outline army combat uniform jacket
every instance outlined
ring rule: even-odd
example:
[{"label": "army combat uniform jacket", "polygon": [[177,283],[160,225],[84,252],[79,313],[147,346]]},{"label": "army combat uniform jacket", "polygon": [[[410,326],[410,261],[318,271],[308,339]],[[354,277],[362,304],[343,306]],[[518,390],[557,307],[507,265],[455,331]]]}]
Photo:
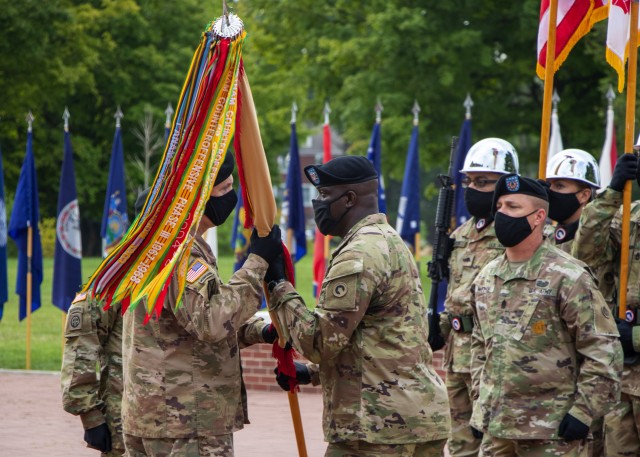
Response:
[{"label": "army combat uniform jacket", "polygon": [[[580,227],[577,232],[572,253],[575,257],[585,262],[592,268],[597,270],[608,269],[613,272],[612,277],[606,275],[601,282],[600,288],[610,304],[616,305],[616,292],[619,286],[620,252],[622,231],[621,216],[622,193],[608,188],[585,207],[581,216]],[[629,254],[629,269],[627,291],[627,303],[628,315],[635,324],[640,323],[638,316],[640,309],[640,204],[633,202],[631,209]],[[622,392],[636,396],[640,396],[640,361],[633,364],[625,365],[622,380]],[[635,340],[640,340],[640,327],[634,327],[633,335]],[[640,341],[634,341],[635,350],[640,350]]]},{"label": "army combat uniform jacket", "polygon": [[[87,294],[79,294],[73,302],[68,312],[65,330],[65,342],[61,372],[62,399],[63,407],[69,413],[80,416],[84,429],[90,429],[106,423],[111,432],[113,449],[124,450],[121,415],[122,383],[122,335],[123,325],[119,303],[112,305],[107,311],[103,310],[101,303],[89,298]],[[100,368],[99,378],[96,369],[97,364]]]},{"label": "army combat uniform jacket", "polygon": [[262,342],[261,331],[266,324],[255,318],[247,322],[261,305],[263,279],[268,264],[257,255],[250,255],[242,268],[233,275],[228,284],[221,284],[215,257],[202,237],[196,236],[189,263],[186,286],[180,307],[176,310],[175,296],[176,278],[172,279],[166,301],[159,319],[152,318],[143,326],[146,310],[144,304],[124,314],[124,395],[122,409],[124,433],[143,438],[193,438],[229,434],[242,428],[245,421],[241,396],[240,346]]},{"label": "army combat uniform jacket", "polygon": [[271,298],[272,307],[290,334],[293,346],[310,361],[318,364],[324,403],[323,427],[326,441],[333,443],[359,440],[374,444],[389,443],[401,444],[420,443],[447,438],[450,426],[449,407],[445,385],[433,368],[431,351],[428,344],[427,306],[415,261],[400,236],[387,223],[384,214],[366,216],[352,228],[333,253],[323,282],[318,307],[311,312],[289,282],[283,282],[275,287]]},{"label": "army combat uniform jacket", "polygon": [[451,235],[453,242],[453,248],[449,261],[449,279],[445,309],[446,313],[441,316],[442,327],[447,343],[445,350],[445,367],[450,371],[457,373],[469,373],[471,361],[471,332],[473,324],[473,311],[470,305],[471,299],[471,285],[480,271],[487,263],[500,255],[504,252],[504,248],[497,239],[493,222],[486,219],[480,219],[472,218],[456,229]]},{"label": "army combat uniform jacket", "polygon": [[491,262],[481,271],[473,285],[473,303],[476,320],[472,344],[472,373],[474,394],[478,400],[475,404],[471,423],[474,427],[487,431],[494,437],[508,439],[558,439],[558,427],[565,414],[569,413],[587,425],[607,412],[609,407],[618,400],[622,355],[617,329],[611,313],[586,266],[549,243],[543,242],[529,261],[510,265],[505,254]]}]

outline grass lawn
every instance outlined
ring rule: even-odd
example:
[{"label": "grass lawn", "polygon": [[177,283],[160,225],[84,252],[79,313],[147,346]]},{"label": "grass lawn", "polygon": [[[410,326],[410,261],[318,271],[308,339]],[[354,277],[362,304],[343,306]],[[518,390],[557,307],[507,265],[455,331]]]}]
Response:
[{"label": "grass lawn", "polygon": [[[65,316],[63,312],[51,304],[53,258],[44,258],[44,277],[41,289],[42,304],[40,308],[31,315],[31,370],[60,370],[63,341],[62,334]],[[26,319],[18,322],[18,297],[14,292],[16,279],[17,259],[13,258],[8,260],[9,301],[4,305],[4,313],[0,326],[0,368],[9,369],[24,369],[26,362],[26,336],[27,330]],[[315,301],[312,295],[312,252],[310,252],[296,264],[297,289],[310,307],[314,307]],[[232,274],[233,256],[219,258],[219,268],[222,279],[226,282]],[[101,258],[85,258],[82,263],[83,275],[86,279],[98,267]],[[421,277],[426,296],[429,297],[430,283],[426,278],[426,262],[421,260]]]}]

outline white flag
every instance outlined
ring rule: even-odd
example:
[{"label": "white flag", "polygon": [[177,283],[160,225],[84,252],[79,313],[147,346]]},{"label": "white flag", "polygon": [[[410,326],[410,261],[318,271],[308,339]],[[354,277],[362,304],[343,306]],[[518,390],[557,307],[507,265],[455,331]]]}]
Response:
[{"label": "white flag", "polygon": [[601,189],[605,189],[610,184],[614,168],[617,158],[617,153],[616,138],[614,126],[614,114],[613,107],[609,106],[607,113],[607,119],[605,136],[605,140],[599,162],[601,182]]},{"label": "white flag", "polygon": [[556,154],[564,149],[561,134],[559,122],[559,118],[557,113],[557,109],[554,108],[552,111],[551,120],[551,133],[547,157],[547,162]]},{"label": "white flag", "polygon": [[625,64],[628,54],[628,50],[630,31],[630,14],[631,0],[611,0],[609,6],[608,25],[606,45],[606,61],[618,72],[618,89],[621,93],[624,90]]}]

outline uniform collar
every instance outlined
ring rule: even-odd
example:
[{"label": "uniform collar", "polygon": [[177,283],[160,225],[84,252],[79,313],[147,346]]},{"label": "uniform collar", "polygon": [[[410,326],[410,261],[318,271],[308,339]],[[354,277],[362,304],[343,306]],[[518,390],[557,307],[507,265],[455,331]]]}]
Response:
[{"label": "uniform collar", "polygon": [[370,225],[385,223],[387,223],[387,216],[383,213],[376,213],[367,216],[363,218],[354,225],[348,232],[344,237],[338,247],[334,251],[331,257],[333,258],[354,236],[354,235],[364,227]]},{"label": "uniform collar", "polygon": [[543,241],[530,259],[522,263],[511,264],[504,253],[502,259],[495,273],[495,275],[499,277],[505,282],[514,279],[534,280],[538,278],[541,269],[545,258],[550,248],[549,244]]}]

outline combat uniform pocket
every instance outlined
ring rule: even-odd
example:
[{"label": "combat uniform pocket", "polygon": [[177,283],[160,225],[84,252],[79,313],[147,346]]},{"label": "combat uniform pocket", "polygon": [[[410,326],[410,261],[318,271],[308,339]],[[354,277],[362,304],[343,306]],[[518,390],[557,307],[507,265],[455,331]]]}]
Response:
[{"label": "combat uniform pocket", "polygon": [[355,310],[357,292],[360,282],[360,275],[364,268],[362,259],[355,259],[338,263],[332,266],[328,272],[323,282],[322,291],[321,308],[328,310]]}]

